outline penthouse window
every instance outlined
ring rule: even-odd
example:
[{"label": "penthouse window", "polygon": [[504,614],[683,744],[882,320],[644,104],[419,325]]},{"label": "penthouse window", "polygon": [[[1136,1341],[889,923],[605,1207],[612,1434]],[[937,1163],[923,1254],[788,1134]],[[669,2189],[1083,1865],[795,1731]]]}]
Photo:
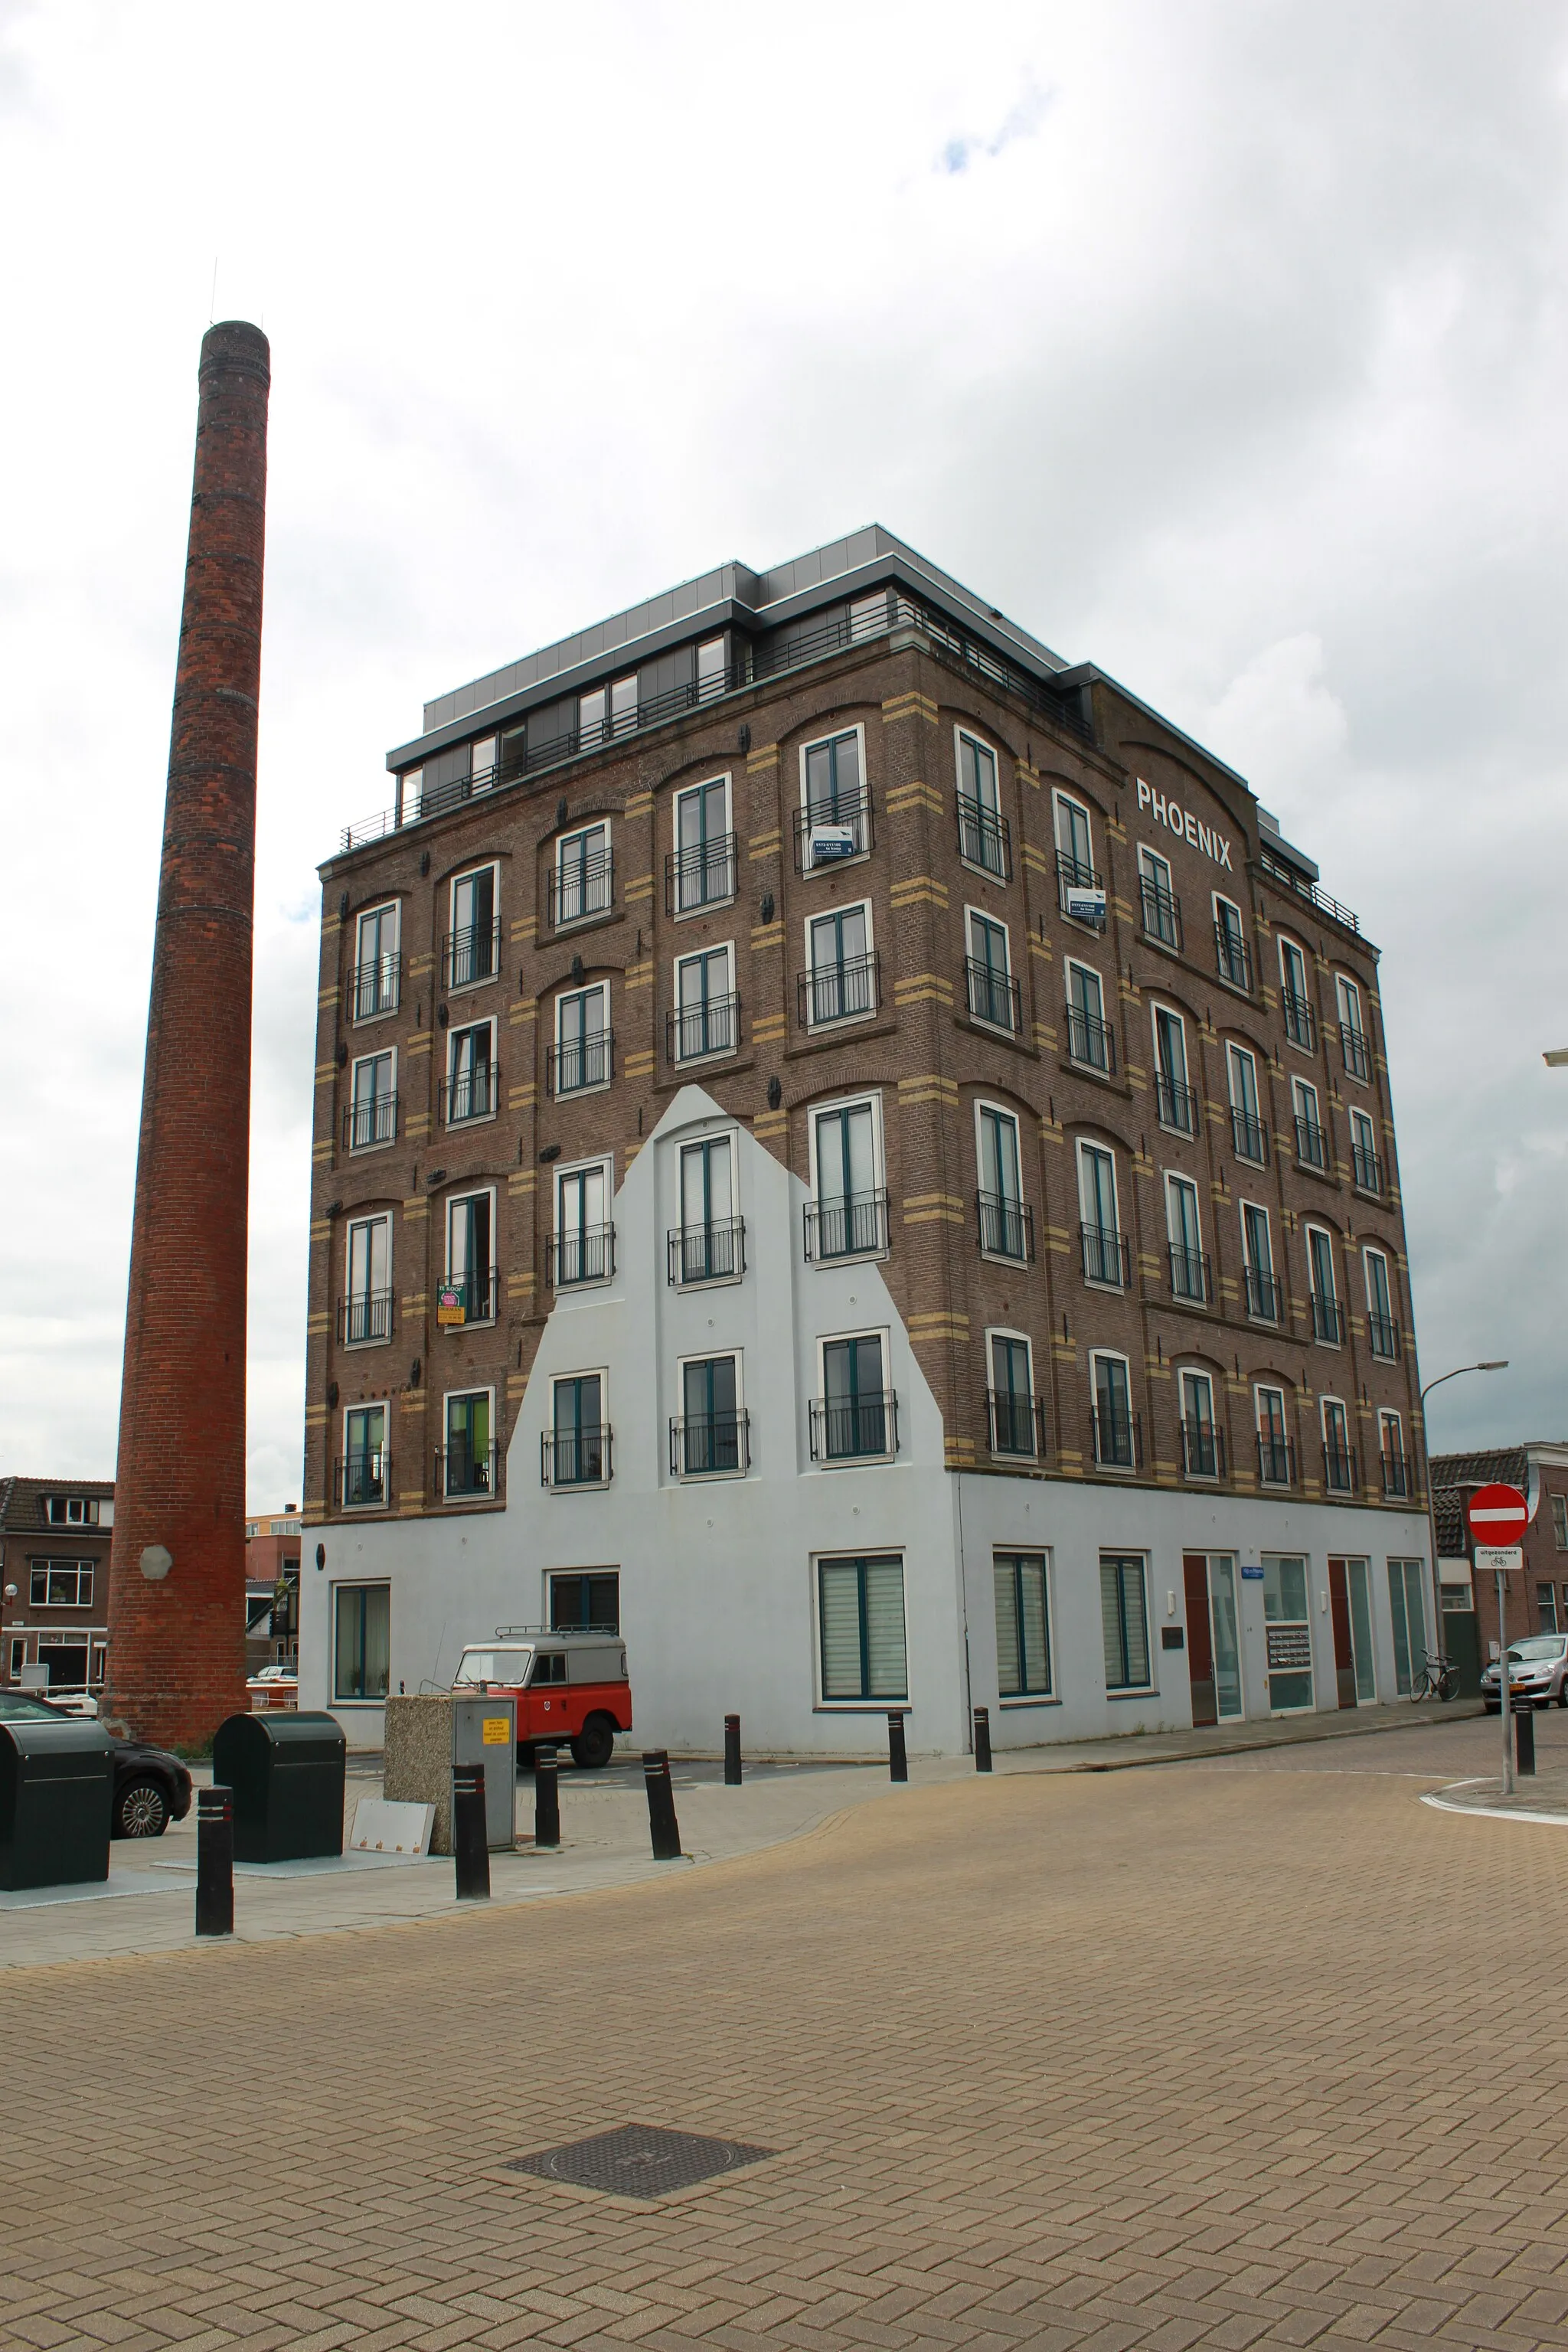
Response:
[{"label": "penthouse window", "polygon": [[1067,1003],[1066,1011],[1068,1058],[1079,1066],[1108,1076],[1117,1069],[1114,1034],[1106,1018],[1103,983],[1099,973],[1086,965],[1070,960],[1066,966]]},{"label": "penthouse window", "polygon": [[446,984],[452,991],[493,981],[500,972],[501,937],[498,912],[499,869],[491,864],[456,877],[451,886],[451,927],[445,943]]},{"label": "penthouse window", "polygon": [[811,1178],[814,1199],[805,1210],[805,1255],[809,1261],[824,1262],[883,1253],[887,1246],[888,1226],[879,1097],[871,1095],[858,1100],[826,1106],[814,1111],[811,1122]]},{"label": "penthouse window", "polygon": [[615,1271],[615,1230],[609,1215],[613,1186],[613,1162],[597,1159],[579,1166],[557,1170],[555,1180],[555,1222],[551,1248],[551,1277],[557,1290],[607,1280]]},{"label": "penthouse window", "polygon": [[858,725],[801,749],[801,807],[796,824],[798,870],[803,874],[816,873],[867,853],[870,846],[870,803],[864,771],[863,730]]},{"label": "penthouse window", "polygon": [[736,891],[736,844],[731,822],[731,777],[727,774],[679,791],[674,798],[674,845],[668,865],[667,898],[670,912],[679,917],[732,898]]},{"label": "penthouse window", "polygon": [[1233,1042],[1226,1046],[1226,1063],[1234,1151],[1237,1158],[1257,1166],[1268,1164],[1268,1132],[1261,1112],[1256,1057],[1250,1050]]},{"label": "penthouse window", "polygon": [[395,901],[363,912],[356,919],[354,960],[352,988],[353,1021],[361,1022],[397,1011],[401,1001],[400,903]]},{"label": "penthouse window", "polygon": [[398,1125],[398,1098],[395,1081],[396,1059],[395,1048],[356,1059],[352,1067],[350,1105],[345,1118],[344,1145],[353,1152],[388,1144],[395,1139]]},{"label": "penthouse window", "polygon": [[1144,936],[1177,952],[1183,946],[1181,907],[1173,890],[1172,869],[1167,859],[1152,849],[1141,845],[1138,852],[1142,925]]},{"label": "penthouse window", "polygon": [[976,1105],[976,1150],[980,1182],[977,1202],[980,1248],[984,1255],[1024,1264],[1034,1256],[1033,1214],[1023,1200],[1018,1119],[1012,1113],[990,1105]]},{"label": "penthouse window", "polygon": [[586,751],[637,728],[638,712],[638,681],[635,673],[587,692],[579,698],[578,732],[580,749]]},{"label": "penthouse window", "polygon": [[1058,791],[1052,795],[1059,908],[1064,916],[1100,931],[1105,928],[1104,880],[1094,866],[1089,811],[1081,803]]},{"label": "penthouse window", "polygon": [[1370,1051],[1363,1024],[1361,991],[1353,981],[1343,975],[1337,975],[1335,982],[1342,1066],[1347,1074],[1364,1085],[1370,1078]]},{"label": "penthouse window", "polygon": [[668,1022],[667,1050],[670,1062],[679,1064],[732,1053],[739,1041],[739,998],[733,984],[734,955],[731,942],[678,959],[675,967],[675,1004]]},{"label": "penthouse window", "polygon": [[550,1093],[560,1097],[607,1087],[612,1075],[613,1042],[609,1025],[609,984],[601,982],[560,995],[555,1005],[555,1041],[550,1051],[548,1075]]},{"label": "penthouse window", "polygon": [[966,910],[968,952],[965,970],[966,995],[972,1019],[1016,1036],[1021,1028],[1020,992],[1011,974],[1008,928],[972,908]]},{"label": "penthouse window", "polygon": [[458,1327],[493,1321],[497,1311],[499,1282],[493,1247],[495,1197],[492,1188],[452,1197],[447,1206],[447,1275],[437,1304],[437,1324]]},{"label": "penthouse window", "polygon": [[1159,1123],[1170,1130],[1192,1137],[1197,1134],[1198,1107],[1196,1093],[1189,1083],[1184,1021],[1173,1009],[1156,1004],[1152,1012],[1156,1108]]},{"label": "penthouse window", "polygon": [[391,1217],[384,1214],[350,1220],[345,1250],[345,1293],[339,1318],[340,1338],[345,1345],[359,1346],[387,1341],[392,1334]]},{"label": "penthouse window", "polygon": [[1279,942],[1282,1014],[1287,1039],[1303,1051],[1314,1050],[1316,1028],[1315,1011],[1310,998],[1306,956],[1299,942],[1288,936],[1282,936]]},{"label": "penthouse window", "polygon": [[449,1030],[444,1109],[446,1126],[452,1127],[494,1118],[498,1110],[497,1073],[493,1052],[494,1021],[487,1020]]},{"label": "penthouse window", "polygon": [[955,729],[959,854],[966,864],[998,880],[1010,878],[1010,829],[1001,811],[997,757],[993,748],[963,729]]},{"label": "penthouse window", "polygon": [[804,1025],[810,1029],[873,1015],[879,1002],[878,961],[873,947],[870,901],[867,900],[809,919],[805,929],[808,968],[800,983],[800,1012]]},{"label": "penthouse window", "polygon": [[613,906],[614,873],[610,824],[605,821],[581,827],[558,838],[550,881],[551,917],[555,929],[562,929],[605,912]]}]

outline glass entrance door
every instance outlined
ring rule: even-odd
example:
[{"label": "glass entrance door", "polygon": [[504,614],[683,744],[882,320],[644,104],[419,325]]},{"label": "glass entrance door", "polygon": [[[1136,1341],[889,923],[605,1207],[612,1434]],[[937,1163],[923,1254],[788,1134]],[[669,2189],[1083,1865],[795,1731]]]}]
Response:
[{"label": "glass entrance door", "polygon": [[1348,1580],[1357,1704],[1374,1704],[1376,1694],[1369,1562],[1354,1559],[1348,1563]]},{"label": "glass entrance door", "polygon": [[1314,1707],[1311,1632],[1308,1605],[1307,1565],[1303,1556],[1264,1556],[1263,1591],[1269,1701],[1272,1713],[1309,1711]]}]

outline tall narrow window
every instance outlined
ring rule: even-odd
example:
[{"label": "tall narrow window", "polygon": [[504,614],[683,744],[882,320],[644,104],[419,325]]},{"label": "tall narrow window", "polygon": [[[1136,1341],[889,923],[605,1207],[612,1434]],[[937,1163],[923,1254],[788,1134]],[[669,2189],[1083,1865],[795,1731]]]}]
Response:
[{"label": "tall narrow window", "polygon": [[1368,1311],[1368,1329],[1372,1354],[1388,1360],[1397,1360],[1399,1335],[1394,1311],[1387,1259],[1383,1252],[1369,1247],[1363,1254]]},{"label": "tall narrow window", "polygon": [[340,1489],[342,1508],[384,1508],[388,1499],[386,1452],[385,1448],[386,1410],[384,1404],[350,1408],[344,1413],[344,1455],[341,1466]]},{"label": "tall narrow window", "polygon": [[1037,1403],[1032,1386],[1031,1344],[1021,1335],[993,1332],[990,1336],[991,1380],[989,1397],[992,1449],[994,1454],[1033,1458],[1037,1454],[1038,1433]]},{"label": "tall narrow window", "polygon": [[1405,1499],[1411,1495],[1410,1465],[1405,1453],[1402,1416],[1396,1411],[1384,1410],[1379,1413],[1379,1435],[1383,1488],[1386,1497]]},{"label": "tall narrow window", "polygon": [[446,1405],[445,1493],[449,1498],[489,1496],[495,1487],[495,1458],[491,1435],[491,1401],[489,1390],[447,1395]]},{"label": "tall narrow window", "polygon": [[607,984],[601,983],[562,995],[556,1002],[556,1042],[553,1051],[552,1090],[557,1097],[607,1085],[612,1072],[612,1042],[609,1029]]},{"label": "tall narrow window", "polygon": [[867,1558],[826,1559],[817,1564],[822,1695],[825,1701],[889,1701],[908,1697],[902,1558],[899,1554]]},{"label": "tall narrow window", "polygon": [[555,925],[559,929],[608,910],[613,902],[613,869],[609,828],[605,823],[580,828],[559,838],[552,883]]},{"label": "tall narrow window", "polygon": [[700,643],[697,651],[697,689],[700,701],[709,700],[725,692],[729,686],[727,641],[722,635]]},{"label": "tall narrow window", "polygon": [[611,1165],[600,1161],[556,1172],[555,1217],[552,1273],[556,1288],[606,1279],[614,1271],[614,1229],[610,1220]]},{"label": "tall narrow window", "polygon": [[832,910],[809,919],[806,934],[810,967],[802,987],[804,1022],[809,1026],[868,1015],[875,1011],[877,1002],[876,964],[871,946],[869,905],[864,903]]},{"label": "tall narrow window", "polygon": [[1139,846],[1138,857],[1142,929],[1145,936],[1176,951],[1182,947],[1180,903],[1174,896],[1171,866],[1164,857],[1148,847]]},{"label": "tall narrow window", "polygon": [[704,1139],[681,1148],[679,1159],[681,1223],[678,1234],[672,1236],[670,1278],[679,1284],[731,1279],[743,1270],[743,1223],[735,1213],[733,1150],[729,1136]]},{"label": "tall narrow window", "polygon": [[1250,992],[1252,983],[1250,950],[1247,939],[1240,908],[1216,892],[1213,898],[1216,967],[1220,977],[1236,989]]},{"label": "tall narrow window", "polygon": [[1184,1024],[1180,1016],[1168,1007],[1155,1005],[1152,1021],[1155,1063],[1156,1116],[1163,1126],[1190,1136],[1197,1131],[1197,1097],[1189,1084]]},{"label": "tall narrow window", "polygon": [[1293,1467],[1287,1431],[1285,1395],[1283,1389],[1261,1384],[1255,1391],[1260,1484],[1288,1486],[1292,1482]]},{"label": "tall narrow window", "polygon": [[1347,1411],[1343,1402],[1337,1398],[1324,1397],[1321,1401],[1324,1475],[1325,1489],[1331,1494],[1348,1494],[1354,1490],[1356,1483],[1356,1466],[1351,1443]]},{"label": "tall narrow window", "polygon": [[971,908],[967,917],[969,952],[966,966],[967,1000],[972,1018],[1014,1034],[1020,1026],[1018,992],[1010,973],[1009,941],[1006,927]]},{"label": "tall narrow window", "polygon": [[496,977],[500,967],[500,935],[497,914],[497,868],[489,865],[454,880],[451,894],[451,929],[447,944],[447,978],[450,988],[460,988]]},{"label": "tall narrow window", "polygon": [[672,868],[671,912],[681,913],[732,898],[735,887],[735,841],[729,824],[730,780],[723,777],[679,792],[675,801],[675,845]]},{"label": "tall narrow window", "polygon": [[1167,1175],[1166,1194],[1169,1275],[1173,1297],[1189,1304],[1206,1305],[1209,1293],[1209,1266],[1203,1250],[1197,1185],[1184,1176]]},{"label": "tall narrow window", "polygon": [[1342,1336],[1342,1319],[1337,1294],[1331,1237],[1326,1229],[1310,1225],[1307,1229],[1313,1338],[1325,1344],[1339,1345]]},{"label": "tall narrow window", "polygon": [[869,847],[868,801],[862,775],[859,730],[851,730],[805,747],[803,752],[801,845],[800,869],[804,873],[814,872],[865,852]]},{"label": "tall narrow window", "polygon": [[1305,955],[1297,941],[1288,937],[1282,937],[1279,943],[1282,1013],[1287,1039],[1303,1050],[1311,1051],[1315,1042],[1315,1014],[1310,993]]},{"label": "tall narrow window", "polygon": [[885,1386],[884,1347],[879,1333],[826,1340],[822,1345],[824,1398],[814,1414],[814,1454],[828,1461],[885,1456],[896,1450],[896,1399]]},{"label": "tall narrow window", "polygon": [[334,1592],[334,1703],[377,1702],[387,1698],[390,1678],[390,1587],[383,1586],[338,1586]]},{"label": "tall narrow window", "polygon": [[1342,1065],[1347,1074],[1365,1084],[1370,1075],[1370,1054],[1363,1024],[1361,992],[1355,982],[1344,975],[1337,975],[1335,986]]},{"label": "tall narrow window", "polygon": [[1377,1151],[1375,1131],[1372,1118],[1363,1111],[1352,1108],[1349,1113],[1352,1140],[1353,1182],[1358,1190],[1380,1196],[1384,1190],[1384,1171],[1382,1160]]},{"label": "tall narrow window", "polygon": [[489,1190],[452,1198],[447,1206],[447,1273],[445,1296],[438,1303],[438,1320],[444,1317],[459,1325],[492,1320],[496,1312],[497,1281],[492,1245],[493,1195]]},{"label": "tall narrow window", "polygon": [[1213,1379],[1207,1372],[1184,1370],[1180,1375],[1180,1410],[1184,1474],[1189,1478],[1215,1478],[1223,1474],[1224,1466],[1221,1437],[1215,1422]]},{"label": "tall narrow window", "polygon": [[1032,1216],[1022,1199],[1018,1126],[1016,1117],[985,1104],[977,1108],[977,1135],[980,1184],[978,1202],[980,1245],[986,1254],[1025,1262],[1033,1253]]},{"label": "tall narrow window", "polygon": [[1038,1553],[995,1553],[994,1559],[999,1696],[1003,1698],[1053,1696],[1047,1557]]},{"label": "tall narrow window", "polygon": [[1010,832],[1001,812],[996,757],[991,748],[961,730],[957,738],[958,791],[957,803],[960,853],[965,861],[997,878],[1007,879],[1010,872]]},{"label": "tall narrow window", "polygon": [[1261,1116],[1256,1060],[1252,1052],[1232,1042],[1226,1050],[1234,1152],[1237,1158],[1257,1165],[1266,1165],[1268,1155],[1267,1131]]},{"label": "tall narrow window", "polygon": [[401,972],[399,905],[395,902],[362,912],[357,919],[353,988],[353,1016],[356,1021],[366,1020],[398,1009]]},{"label": "tall narrow window", "polygon": [[1137,1427],[1131,1412],[1129,1367],[1124,1357],[1097,1353],[1093,1359],[1093,1457],[1099,1466],[1131,1469],[1138,1465]]},{"label": "tall narrow window", "polygon": [[1318,1091],[1314,1086],[1299,1077],[1291,1081],[1297,1161],[1298,1165],[1328,1172],[1328,1139],[1321,1122]]},{"label": "tall narrow window", "polygon": [[732,1355],[686,1360],[681,1367],[681,1414],[671,1433],[671,1467],[678,1476],[734,1475],[747,1466],[745,1417],[740,1407],[738,1360]]},{"label": "tall narrow window", "polygon": [[1126,1286],[1129,1269],[1126,1239],[1119,1228],[1115,1160],[1110,1150],[1086,1141],[1079,1147],[1081,1265],[1086,1280],[1120,1288]]},{"label": "tall narrow window", "polygon": [[1105,899],[1101,878],[1094,867],[1090,820],[1086,807],[1058,792],[1054,796],[1053,819],[1055,827],[1059,908],[1064,915],[1100,929],[1105,926]]},{"label": "tall narrow window", "polygon": [[396,1136],[398,1121],[398,1099],[395,1086],[395,1055],[392,1049],[357,1059],[353,1066],[351,1100],[346,1140],[351,1150],[359,1150],[391,1142]]},{"label": "tall narrow window", "polygon": [[1104,991],[1099,973],[1082,964],[1069,961],[1067,965],[1067,1004],[1068,1055],[1073,1062],[1109,1076],[1116,1067],[1113,1034],[1104,1016]]},{"label": "tall narrow window", "polygon": [[603,1374],[595,1371],[554,1379],[552,1394],[552,1427],[544,1441],[544,1483],[556,1488],[606,1483],[610,1474],[610,1433],[605,1422]]},{"label": "tall narrow window", "polygon": [[1279,1295],[1273,1266],[1270,1223],[1267,1208],[1251,1203],[1243,1203],[1241,1212],[1244,1274],[1247,1315],[1254,1320],[1272,1324],[1279,1319]]},{"label": "tall narrow window", "polygon": [[1110,1691],[1149,1688],[1152,1683],[1145,1582],[1145,1564],[1142,1556],[1101,1555],[1100,1564],[1106,1687]]},{"label": "tall narrow window", "polygon": [[737,1042],[738,999],[732,985],[732,947],[727,944],[678,959],[675,971],[676,1003],[671,1019],[669,1043],[670,1060],[679,1063],[732,1052]]},{"label": "tall narrow window", "polygon": [[821,1260],[882,1250],[886,1241],[886,1193],[883,1190],[875,1110],[869,1100],[820,1110],[813,1120],[816,1200],[805,1212],[806,1255]]},{"label": "tall narrow window", "polygon": [[492,1054],[493,1022],[488,1021],[448,1031],[448,1072],[447,1087],[446,1115],[447,1126],[494,1117],[499,1108]]},{"label": "tall narrow window", "polygon": [[344,1344],[358,1345],[388,1339],[392,1327],[392,1297],[390,1269],[391,1219],[385,1215],[350,1221],[346,1254],[346,1292],[340,1323]]}]

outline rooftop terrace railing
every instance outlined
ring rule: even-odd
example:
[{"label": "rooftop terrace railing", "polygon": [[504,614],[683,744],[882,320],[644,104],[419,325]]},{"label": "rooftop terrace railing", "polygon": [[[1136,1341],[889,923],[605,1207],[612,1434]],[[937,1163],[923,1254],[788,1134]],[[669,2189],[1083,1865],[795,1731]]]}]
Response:
[{"label": "rooftop terrace railing", "polygon": [[1361,929],[1358,917],[1308,878],[1271,855],[1265,845],[1260,850],[1259,865],[1268,877],[1313,906],[1317,910],[1359,937]]}]

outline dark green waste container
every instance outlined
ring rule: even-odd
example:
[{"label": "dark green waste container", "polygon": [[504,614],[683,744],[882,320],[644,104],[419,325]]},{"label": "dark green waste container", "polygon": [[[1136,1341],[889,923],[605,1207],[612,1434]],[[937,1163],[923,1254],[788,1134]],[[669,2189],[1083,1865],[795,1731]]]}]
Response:
[{"label": "dark green waste container", "polygon": [[233,1790],[234,1852],[236,1862],[266,1863],[342,1854],[346,1742],[341,1727],[329,1712],[280,1712],[231,1716],[217,1728],[213,1746],[213,1780]]},{"label": "dark green waste container", "polygon": [[114,1746],[100,1725],[89,1720],[0,1720],[0,1887],[7,1891],[107,1880],[109,1873]]}]

